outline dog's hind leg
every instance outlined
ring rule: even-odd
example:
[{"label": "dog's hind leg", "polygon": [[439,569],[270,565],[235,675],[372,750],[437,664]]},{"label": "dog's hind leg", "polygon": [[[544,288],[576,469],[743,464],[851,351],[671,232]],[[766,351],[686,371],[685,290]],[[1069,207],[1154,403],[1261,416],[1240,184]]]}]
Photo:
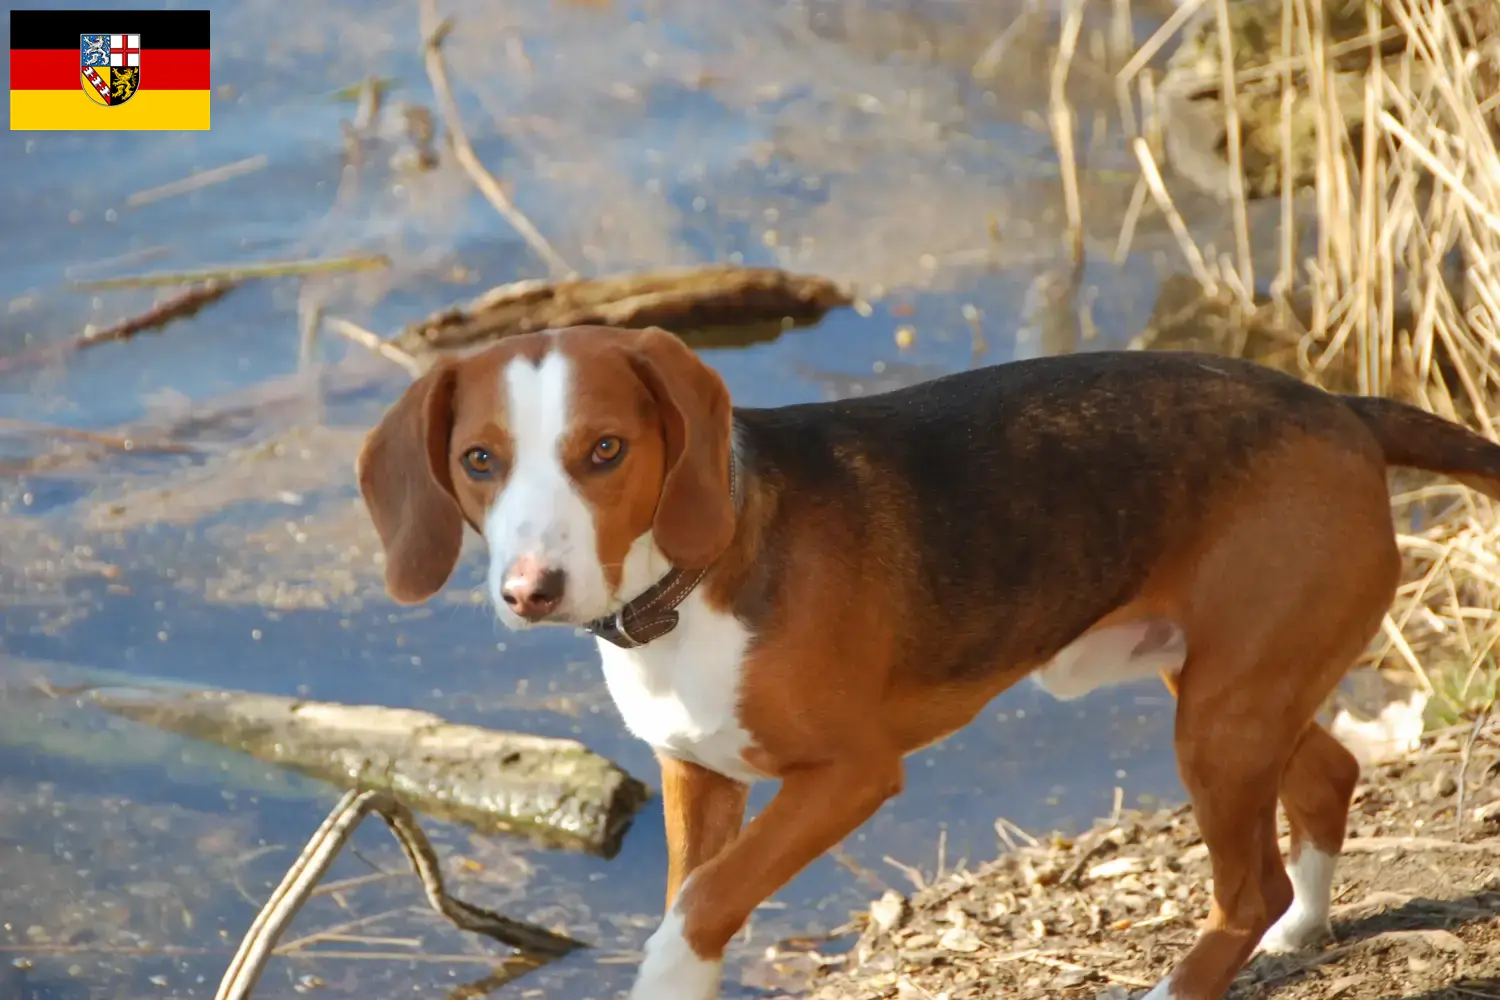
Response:
[{"label": "dog's hind leg", "polygon": [[[1190,658],[1183,672],[1177,717],[1176,747],[1180,773],[1211,862],[1214,894],[1208,917],[1190,951],[1147,996],[1146,1000],[1214,1000],[1222,995],[1254,949],[1261,936],[1291,904],[1294,891],[1279,858],[1275,823],[1279,774],[1287,756],[1284,748],[1296,731],[1285,732],[1270,713],[1252,715],[1235,709],[1244,694],[1215,685],[1211,700],[1198,695],[1191,682],[1196,671],[1219,669],[1215,662]],[[1212,738],[1216,734],[1233,738],[1232,748]]]},{"label": "dog's hind leg", "polygon": [[1259,949],[1269,953],[1292,952],[1331,938],[1330,914],[1334,872],[1345,837],[1349,807],[1359,775],[1358,761],[1340,742],[1315,721],[1304,731],[1282,777],[1280,795],[1290,826],[1289,870],[1295,894],[1292,906],[1262,938]]},{"label": "dog's hind leg", "polygon": [[[1193,946],[1167,977],[1147,995],[1148,1000],[1219,1000],[1272,926],[1280,928],[1270,941],[1310,939],[1327,926],[1327,893],[1357,770],[1347,752],[1313,721],[1316,710],[1375,635],[1394,595],[1400,569],[1383,482],[1363,468],[1340,469],[1332,462],[1305,465],[1297,476],[1261,483],[1260,503],[1243,508],[1186,563],[1186,575],[1175,580],[1189,653],[1178,678],[1167,681],[1178,697],[1174,739],[1180,772],[1209,855],[1214,884],[1211,910]],[[1289,879],[1276,840],[1277,797],[1286,805],[1294,829],[1293,868]],[[1266,524],[1287,509],[1305,511],[1300,520],[1278,526],[1275,545],[1268,545]]]},{"label": "dog's hind leg", "polygon": [[[1308,661],[1277,660],[1281,677],[1292,663],[1305,683],[1283,688],[1296,696],[1284,701],[1256,693],[1271,667],[1238,669],[1226,662],[1190,658],[1181,675],[1175,742],[1181,776],[1208,852],[1213,876],[1213,902],[1196,943],[1168,977],[1148,995],[1149,1000],[1214,1000],[1222,995],[1265,936],[1271,949],[1285,942],[1310,943],[1326,931],[1333,866],[1341,846],[1349,796],[1358,772],[1353,757],[1310,719],[1323,696],[1358,650],[1350,641],[1348,656]],[[1292,820],[1293,840],[1291,878],[1283,864],[1276,836],[1276,803],[1280,795]]]}]

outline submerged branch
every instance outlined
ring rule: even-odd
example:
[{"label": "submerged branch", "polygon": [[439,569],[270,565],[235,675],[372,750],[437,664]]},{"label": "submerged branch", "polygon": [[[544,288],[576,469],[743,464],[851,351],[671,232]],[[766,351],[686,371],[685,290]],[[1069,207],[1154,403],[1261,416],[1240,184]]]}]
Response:
[{"label": "submerged branch", "polygon": [[176,272],[166,272],[75,282],[68,286],[76,291],[92,291],[192,284],[202,282],[237,282],[253,279],[283,277],[334,272],[383,269],[390,266],[390,259],[380,254],[358,254],[334,258],[255,262]]},{"label": "submerged branch", "polygon": [[529,960],[509,978],[587,945],[582,942],[457,899],[447,892],[435,852],[409,810],[388,791],[348,791],[317,831],[256,918],[222,978],[215,1000],[245,1000],[250,996],[285,930],[314,890],[356,828],[370,812],[378,813],[401,845],[418,876],[431,906],[460,929],[490,936],[518,950]]},{"label": "submerged branch", "polygon": [[471,144],[449,81],[441,47],[452,28],[452,22],[446,19],[439,21],[435,0],[420,0],[419,18],[423,28],[423,53],[426,70],[457,161],[487,200],[546,263],[556,277],[570,277],[577,273],[552,246],[526,215],[518,208],[500,183],[483,164]]}]

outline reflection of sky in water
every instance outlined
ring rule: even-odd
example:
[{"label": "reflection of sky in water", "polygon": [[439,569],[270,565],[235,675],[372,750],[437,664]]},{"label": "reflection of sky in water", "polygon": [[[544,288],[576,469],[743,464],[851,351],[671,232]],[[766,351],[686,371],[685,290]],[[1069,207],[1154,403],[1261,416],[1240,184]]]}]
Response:
[{"label": "reflection of sky in water", "polygon": [[[3,620],[9,651],[173,681],[240,687],[336,701],[375,702],[430,710],[459,721],[581,739],[650,782],[657,776],[649,751],[626,734],[599,688],[591,644],[563,632],[504,634],[483,608],[440,605],[414,613],[372,607],[360,613],[302,612],[271,616],[258,609],[216,607],[187,598],[149,573],[124,577],[133,593],[104,599],[97,611],[56,638],[27,636],[27,611],[7,611]],[[1166,755],[1166,695],[1146,685],[1062,706],[1026,683],[999,699],[970,728],[908,760],[908,789],[844,844],[849,857],[890,884],[903,885],[903,877],[882,860],[887,855],[931,873],[936,864],[939,832],[946,835],[946,859],[984,860],[997,849],[993,820],[1001,814],[1031,830],[1081,823],[1109,811],[1112,787],[1169,794],[1176,780]],[[260,840],[291,846],[309,834],[332,797],[280,799],[275,793],[240,790],[245,776],[231,771],[220,786],[209,780],[225,754],[190,745],[191,764],[176,763],[169,780],[149,760],[112,766],[105,761],[76,762],[14,749],[0,752],[0,772],[84,796],[122,794],[153,809],[179,806],[210,816],[224,810],[244,832],[245,850]],[[616,915],[654,913],[665,871],[659,803],[647,804],[614,862],[559,854],[534,855],[520,914],[534,912],[555,898],[583,900],[586,913]],[[760,947],[782,934],[831,928],[866,901],[871,891],[831,858],[823,858],[776,897],[789,909],[767,913],[753,942]],[[199,905],[237,935],[251,914],[241,900],[210,895]],[[168,827],[139,839],[145,851],[170,850],[176,833]],[[252,869],[273,880],[289,858],[283,849]],[[455,850],[466,850],[463,833],[430,823]],[[752,798],[752,809],[763,807],[773,789],[763,785]],[[480,582],[471,563],[458,589]],[[343,874],[358,874],[361,865],[347,860]],[[582,919],[564,906],[561,919]],[[181,752],[162,744],[171,761]],[[23,839],[38,844],[35,827]],[[562,713],[537,706],[562,704]],[[255,769],[236,760],[237,772]]]},{"label": "reflection of sky in water", "polygon": [[[66,290],[68,278],[190,268],[214,263],[376,250],[393,256],[395,276],[327,281],[331,309],[382,332],[518,274],[519,244],[456,171],[394,192],[378,164],[342,214],[329,216],[340,172],[339,121],[353,111],[328,96],[364,71],[398,78],[396,97],[426,98],[410,6],[310,5],[305,31],[343,42],[320,54],[279,35],[263,63],[256,46],[277,23],[264,4],[220,2],[214,9],[216,83],[233,85],[239,97],[215,102],[213,131],[192,135],[0,134],[0,229],[13,236],[0,243],[0,355],[12,354],[148,307],[152,291],[90,294]],[[55,662],[62,682],[79,670],[427,709],[460,721],[580,738],[651,782],[657,773],[647,748],[627,736],[601,690],[591,643],[564,632],[505,633],[484,608],[446,599],[409,611],[377,599],[359,607],[281,612],[205,600],[205,580],[241,559],[233,539],[306,513],[258,501],[216,511],[190,526],[158,525],[124,534],[80,534],[72,515],[124,482],[163,481],[207,457],[107,455],[94,467],[0,483],[0,505],[31,494],[29,530],[121,568],[118,578],[84,575],[55,592],[0,608],[0,647],[10,656]],[[0,956],[0,997],[27,987],[50,999],[114,994],[118,986],[178,997],[211,989],[260,900],[335,797],[321,786],[275,777],[232,755],[74,713],[42,714],[0,740],[0,912],[0,945],[39,944],[53,926],[79,936],[24,976]],[[807,83],[747,104],[739,91],[696,90],[612,51],[600,61],[639,89],[633,103],[601,104],[553,86],[555,67],[523,95],[460,93],[480,154],[506,175],[544,231],[578,191],[531,175],[533,144],[495,137],[480,108],[588,125],[621,192],[649,192],[666,206],[679,259],[778,261],[761,234],[838,201],[866,177],[885,183],[932,166],[936,154],[881,144],[882,119],[838,110],[847,94]],[[998,699],[971,727],[908,761],[909,789],[845,844],[851,859],[890,885],[904,884],[885,856],[932,871],[943,829],[948,861],[991,857],[998,814],[1031,829],[1080,824],[1110,809],[1112,790],[1175,795],[1165,693],[1147,684],[1062,706],[1026,683]],[[1027,288],[1056,255],[1056,236],[1025,189],[1038,239],[1006,253],[1031,264],[992,272],[975,266],[929,291],[898,289],[866,318],[844,309],[818,326],[740,349],[705,350],[741,404],[763,406],[881,390],[973,363],[964,304],[979,310],[990,363],[1011,356]],[[137,420],[178,398],[205,401],[295,371],[297,283],[274,280],[247,285],[194,320],[72,356],[66,365],[0,372],[0,417],[98,429]],[[560,922],[609,949],[639,946],[659,907],[664,862],[659,804],[648,804],[615,862],[539,853],[431,823],[441,853],[482,858],[484,874],[460,873],[460,885],[523,916]],[[757,915],[742,958],[783,934],[835,927],[878,891],[824,857]],[[293,996],[294,977],[316,971],[336,994],[375,989],[394,995],[480,977],[483,965],[277,962],[257,996]],[[782,112],[797,115],[798,142],[818,137],[806,122],[834,114],[868,161],[819,173],[789,154],[758,162],[748,152],[786,127]],[[1148,265],[1138,256],[1122,271],[1092,263],[1087,278],[1112,305],[1095,316],[1106,342],[1123,341],[1146,316]],[[697,49],[708,72],[735,54],[713,12],[685,11],[644,28],[669,62]],[[527,983],[561,999],[603,995],[627,982],[630,967],[581,955]],[[317,419],[313,405],[273,403],[240,425],[183,432],[213,452]],[[554,28],[527,25],[525,52],[540,67],[584,51],[592,13],[567,8]],[[128,194],[260,153],[268,167],[217,186],[131,210]],[[347,427],[367,427],[402,384],[395,372],[326,398],[323,419]],[[1046,137],[1010,122],[977,118],[968,131],[1031,165],[1029,185],[1047,177]],[[113,920],[152,942],[198,950],[178,957],[87,954]],[[408,914],[385,933],[422,936],[425,953],[484,953],[485,945]],[[887,96],[924,72],[845,53],[837,64]],[[351,454],[335,456],[312,505],[352,500]],[[1002,180],[1021,168],[960,143],[947,161]],[[406,880],[357,899],[359,913],[420,903]],[[849,227],[850,253],[905,260],[907,248]],[[403,866],[382,830],[360,833],[359,848],[394,870]],[[480,284],[454,284],[438,279],[443,259],[473,268]],[[329,904],[299,919],[292,936],[342,919]],[[481,565],[471,555],[449,592],[461,596],[480,582]],[[0,461],[31,453],[32,440],[0,436]],[[82,899],[95,909],[93,938],[67,914]],[[13,549],[0,574],[26,581]],[[895,348],[897,326],[916,330],[909,350]],[[25,558],[52,559],[35,533]],[[637,2],[607,16],[645,20]],[[346,856],[336,878],[369,870]],[[599,84],[580,63],[581,84]]]}]

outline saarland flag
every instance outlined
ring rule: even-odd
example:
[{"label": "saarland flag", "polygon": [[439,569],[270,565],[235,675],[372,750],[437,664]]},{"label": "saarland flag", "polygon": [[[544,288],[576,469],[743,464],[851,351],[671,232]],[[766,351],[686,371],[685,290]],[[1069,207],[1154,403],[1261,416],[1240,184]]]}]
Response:
[{"label": "saarland flag", "polygon": [[207,10],[30,10],[10,12],[10,130],[207,130],[210,126],[210,16]]}]

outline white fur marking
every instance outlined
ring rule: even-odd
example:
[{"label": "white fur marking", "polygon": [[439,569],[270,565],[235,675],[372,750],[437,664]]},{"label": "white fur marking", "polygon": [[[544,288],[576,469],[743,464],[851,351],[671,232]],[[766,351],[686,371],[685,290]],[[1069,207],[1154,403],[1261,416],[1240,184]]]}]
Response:
[{"label": "white fur marking", "polygon": [[1175,625],[1164,621],[1146,621],[1112,626],[1087,633],[1066,647],[1032,675],[1038,685],[1058,700],[1074,700],[1098,688],[1149,678],[1163,672],[1174,674],[1180,671],[1186,656],[1185,637]]},{"label": "white fur marking", "polygon": [[565,354],[552,350],[536,365],[524,357],[512,360],[501,373],[515,449],[509,479],[484,518],[484,533],[489,549],[488,591],[502,621],[513,630],[530,624],[506,608],[501,593],[505,573],[514,560],[527,555],[566,573],[564,598],[552,617],[559,621],[582,622],[606,612],[609,591],[598,557],[593,514],[564,469],[559,448],[572,418],[572,364]]},{"label": "white fur marking", "polygon": [[1176,994],[1172,982],[1171,975],[1161,981],[1139,1000],[1175,1000]]},{"label": "white fur marking", "polygon": [[[678,607],[679,619],[676,629],[644,646],[627,650],[598,639],[606,685],[630,732],[656,749],[747,784],[766,777],[750,767],[740,754],[754,742],[738,720],[741,665],[752,634],[735,616],[710,608],[700,587]],[[637,595],[666,572],[667,564],[649,533],[636,540],[625,559],[621,595]]]},{"label": "white fur marking", "polygon": [[1330,918],[1333,884],[1337,857],[1315,849],[1311,844],[1303,844],[1296,860],[1287,866],[1294,890],[1294,899],[1290,907],[1266,933],[1259,944],[1259,950],[1271,954],[1282,954],[1301,950],[1326,940],[1332,935]]},{"label": "white fur marking", "polygon": [[684,936],[684,918],[674,905],[645,944],[644,955],[635,983],[629,995],[630,1000],[716,1000],[721,976],[721,962],[698,957]]}]

